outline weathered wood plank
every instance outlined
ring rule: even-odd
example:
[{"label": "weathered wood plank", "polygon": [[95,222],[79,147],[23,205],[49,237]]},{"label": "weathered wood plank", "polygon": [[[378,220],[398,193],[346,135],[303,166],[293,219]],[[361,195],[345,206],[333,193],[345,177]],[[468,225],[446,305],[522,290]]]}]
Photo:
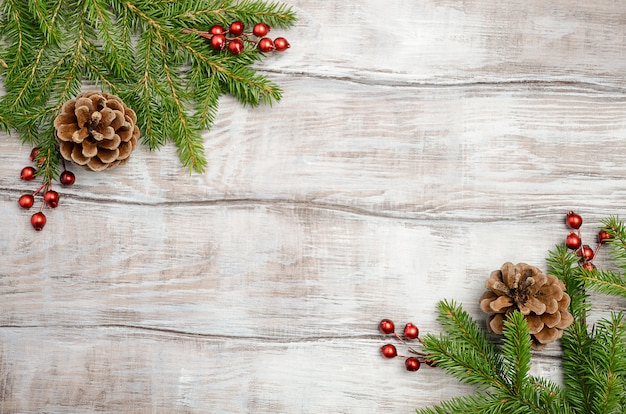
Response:
[{"label": "weathered wood plank", "polygon": [[[54,211],[45,230],[33,239],[27,220],[4,219],[2,224],[15,223],[5,234],[0,283],[1,306],[0,326],[29,327],[133,326],[186,333],[288,339],[333,337],[349,326],[353,335],[368,336],[381,317],[420,318],[419,323],[426,331],[436,329],[434,305],[445,296],[464,302],[472,314],[480,316],[477,302],[488,274],[506,261],[525,261],[543,267],[545,252],[563,239],[565,231],[561,215],[496,222],[428,221],[382,217],[291,205],[187,206],[122,206],[70,200],[64,208]],[[95,217],[93,226],[85,223],[86,217]],[[16,208],[3,201],[4,210]]]},{"label": "weathered wood plank", "polygon": [[[189,177],[170,146],[155,154],[138,149],[130,164],[102,175],[79,171],[77,186],[62,192],[71,196],[109,202],[157,204],[253,201],[260,203],[293,202],[349,209],[391,216],[436,219],[455,217],[477,220],[491,218],[506,219],[510,214],[519,215],[561,211],[560,203],[593,210],[594,200],[579,195],[581,189],[601,188],[606,203],[621,202],[626,171],[620,157],[626,150],[626,94],[567,85],[545,87],[538,85],[442,87],[427,88],[367,86],[337,81],[285,77],[281,81],[287,91],[284,102],[272,108],[246,109],[225,98],[216,127],[205,136],[209,167],[207,174]],[[0,186],[18,192],[29,187],[15,179],[30,150],[7,137],[0,141],[2,167]]]},{"label": "weathered wood plank", "polygon": [[540,0],[519,1],[441,0],[399,1],[389,2],[361,1],[348,4],[335,2],[316,3],[308,0],[288,1],[296,7],[300,20],[294,29],[286,33],[292,44],[290,52],[272,60],[270,67],[285,72],[335,78],[343,78],[371,85],[399,81],[411,84],[450,84],[484,82],[506,83],[530,80],[544,82],[557,80],[609,85],[623,89],[626,64],[624,53],[624,39],[626,35],[626,4],[612,0],[586,1],[555,0],[548,3]]}]

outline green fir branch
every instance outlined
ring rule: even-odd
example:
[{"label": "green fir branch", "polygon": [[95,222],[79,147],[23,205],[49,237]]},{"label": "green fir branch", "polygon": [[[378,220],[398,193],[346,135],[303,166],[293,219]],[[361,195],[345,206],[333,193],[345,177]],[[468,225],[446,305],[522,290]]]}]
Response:
[{"label": "green fir branch", "polygon": [[518,311],[509,315],[504,328],[504,344],[499,348],[488,338],[486,332],[460,306],[453,302],[443,301],[438,304],[439,320],[446,332],[438,337],[431,334],[423,338],[424,347],[437,366],[465,383],[477,386],[485,391],[466,398],[457,398],[425,410],[417,410],[419,414],[433,413],[456,412],[460,413],[477,412],[510,414],[511,413],[552,413],[565,414],[574,412],[566,402],[563,391],[559,386],[548,381],[530,376],[531,342],[528,324],[522,314]]},{"label": "green fir branch", "polygon": [[556,246],[555,250],[549,252],[547,257],[548,273],[552,274],[560,279],[565,284],[566,290],[571,299],[570,311],[574,318],[585,323],[586,317],[590,309],[590,305],[588,301],[588,295],[585,288],[584,283],[581,279],[582,268],[576,265],[579,259],[570,249],[569,251],[564,243]]},{"label": "green fir branch", "polygon": [[477,414],[486,414],[495,412],[494,401],[497,405],[497,398],[487,393],[482,394],[475,394],[468,396],[458,397],[452,398],[446,401],[442,401],[439,405],[427,408],[415,410],[417,414],[466,414],[470,413]]},{"label": "green fir branch", "polygon": [[591,290],[599,293],[626,298],[626,277],[622,274],[609,270],[602,270],[594,269],[593,271],[583,270],[580,276],[581,281]]},{"label": "green fir branch", "polygon": [[[158,149],[169,141],[176,145],[182,165],[201,173],[206,167],[202,132],[213,126],[220,94],[232,94],[244,105],[270,104],[281,99],[281,89],[250,66],[267,56],[249,44],[240,57],[212,49],[206,40],[186,30],[206,31],[214,24],[226,25],[235,20],[241,20],[250,31],[255,23],[262,22],[278,28],[289,28],[297,20],[291,7],[277,2],[258,1],[208,0],[151,1],[141,0],[6,0],[0,12],[0,72],[4,77],[5,95],[0,98],[0,128],[15,129],[23,142],[55,151],[48,135],[49,127],[62,104],[79,93],[85,82],[92,82],[104,91],[119,95],[136,113],[144,144],[151,149]],[[53,168],[42,171],[47,181],[55,177]],[[58,154],[49,160],[59,159]]]},{"label": "green fir branch", "polygon": [[448,334],[437,337],[428,334],[423,340],[425,346],[432,355],[437,365],[450,370],[450,374],[469,384],[481,386],[486,389],[491,388],[501,388],[506,386],[501,380],[502,359],[496,352],[495,345],[488,339],[486,334],[476,321],[455,302],[444,300],[438,304],[438,320]]},{"label": "green fir branch", "polygon": [[587,331],[586,324],[579,320],[575,320],[571,326],[565,331],[561,341],[563,351],[562,364],[564,375],[564,380],[565,386],[568,391],[567,397],[573,407],[578,407],[578,413],[592,413],[591,402],[594,386],[593,382],[594,360],[591,355],[592,343],[592,339]]},{"label": "green fir branch", "polygon": [[593,413],[610,414],[624,413],[623,399],[626,387],[626,325],[624,319],[624,313],[612,313],[610,320],[606,319],[600,320],[595,327],[594,334],[594,340],[591,346],[591,354],[595,363],[592,378],[595,388],[591,403]]},{"label": "green fir branch", "polygon": [[523,314],[519,312],[514,312],[505,320],[504,341],[502,352],[505,370],[504,376],[511,381],[511,386],[514,391],[519,393],[523,387],[524,383],[527,379],[531,364],[531,346],[530,331]]}]

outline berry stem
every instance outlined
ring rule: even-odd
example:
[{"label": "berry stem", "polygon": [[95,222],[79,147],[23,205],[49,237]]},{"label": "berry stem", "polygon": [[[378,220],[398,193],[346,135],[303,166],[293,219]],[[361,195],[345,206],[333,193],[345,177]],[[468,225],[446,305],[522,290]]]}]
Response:
[{"label": "berry stem", "polygon": [[[426,356],[429,354],[419,351],[416,350],[412,347],[404,340],[399,336],[397,332],[392,333],[396,339],[397,339],[405,345],[411,353],[422,356]],[[417,340],[421,343],[423,342],[421,340],[418,336]]]},{"label": "berry stem", "polygon": [[44,188],[45,186],[46,188],[47,183],[42,184],[35,192],[34,191],[32,195],[35,196],[41,192]]},{"label": "berry stem", "polygon": [[598,243],[594,253],[594,258],[596,257],[601,247],[602,243]]}]

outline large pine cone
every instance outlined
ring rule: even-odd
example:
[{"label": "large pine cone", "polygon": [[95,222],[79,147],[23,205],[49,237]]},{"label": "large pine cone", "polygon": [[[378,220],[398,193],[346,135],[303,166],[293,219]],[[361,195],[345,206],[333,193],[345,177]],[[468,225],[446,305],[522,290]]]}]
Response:
[{"label": "large pine cone", "polygon": [[107,93],[85,92],[64,104],[60,113],[54,122],[60,147],[60,152],[64,159],[71,161],[75,164],[86,167],[94,171],[98,171],[114,167],[127,161],[131,153],[136,147],[140,133],[136,123],[137,119],[134,111],[126,106],[119,97]]},{"label": "large pine cone", "polygon": [[561,338],[564,330],[573,322],[573,318],[568,309],[570,302],[570,297],[565,291],[565,284],[553,275],[545,275],[537,268],[524,263],[513,264],[508,261],[498,270],[492,272],[485,285],[488,290],[480,297],[480,306],[483,311],[490,315],[487,320],[487,326],[491,333],[503,334],[503,323],[509,313],[518,310],[525,316],[529,326],[534,349],[542,349],[545,345]]}]

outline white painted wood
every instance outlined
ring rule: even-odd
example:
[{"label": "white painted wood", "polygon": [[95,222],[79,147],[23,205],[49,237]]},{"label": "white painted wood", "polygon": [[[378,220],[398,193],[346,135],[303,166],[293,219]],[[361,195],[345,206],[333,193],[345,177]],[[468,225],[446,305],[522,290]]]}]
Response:
[{"label": "white painted wood", "polygon": [[[525,261],[543,268],[546,251],[565,238],[564,213],[572,208],[584,215],[583,235],[591,242],[600,218],[624,213],[626,133],[625,55],[626,5],[612,1],[406,1],[315,2],[290,0],[301,19],[293,30],[285,33],[293,47],[258,66],[284,88],[284,99],[273,107],[247,108],[224,96],[214,128],[204,135],[209,163],[208,173],[190,175],[180,167],[173,146],[154,153],[139,147],[127,165],[103,174],[76,170],[77,185],[61,191],[61,206],[49,212],[45,231],[35,234],[16,199],[34,186],[18,179],[31,151],[14,136],[0,135],[0,413],[128,412],[293,413],[401,413],[474,391],[433,368],[407,374],[400,360],[382,360],[377,349],[387,341],[375,328],[382,317],[415,322],[423,332],[439,332],[434,310],[440,298],[457,299],[476,318],[482,317],[476,303],[488,274],[506,261]],[[534,357],[533,373],[560,382],[559,349],[556,343]],[[595,318],[623,304],[597,295]]]}]

